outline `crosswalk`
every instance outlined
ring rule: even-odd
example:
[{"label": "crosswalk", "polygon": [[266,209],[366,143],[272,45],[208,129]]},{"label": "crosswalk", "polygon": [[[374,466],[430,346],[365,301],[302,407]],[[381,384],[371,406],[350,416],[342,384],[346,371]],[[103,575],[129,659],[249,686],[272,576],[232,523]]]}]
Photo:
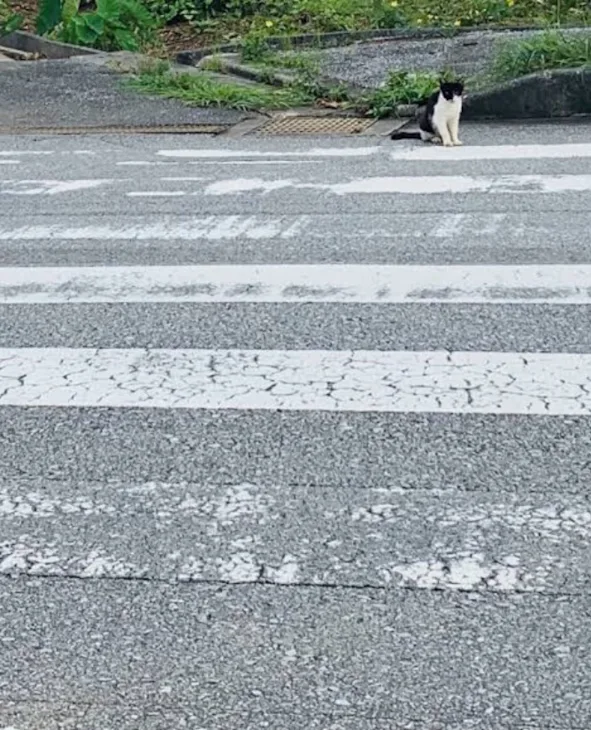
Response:
[{"label": "crosswalk", "polygon": [[[155,147],[152,139],[144,149],[117,148],[101,155],[74,149],[4,150],[0,196],[0,575],[214,585],[385,591],[390,606],[404,600],[402,591],[495,600],[500,597],[589,595],[591,583],[591,510],[589,506],[591,383],[591,145],[583,143],[470,146],[446,150],[430,146],[306,146],[281,148]],[[429,636],[440,609],[417,609],[418,624]],[[342,593],[341,614],[357,603]],[[535,621],[547,610],[535,605]]]}]

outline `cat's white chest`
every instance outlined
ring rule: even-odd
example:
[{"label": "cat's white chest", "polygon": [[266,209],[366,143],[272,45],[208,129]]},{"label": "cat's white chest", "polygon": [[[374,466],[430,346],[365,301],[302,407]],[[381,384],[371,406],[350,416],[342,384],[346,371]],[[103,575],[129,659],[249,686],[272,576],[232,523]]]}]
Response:
[{"label": "cat's white chest", "polygon": [[453,100],[448,100],[441,96],[440,96],[434,109],[434,121],[446,124],[452,121],[458,120],[461,114],[462,108],[462,96],[454,96]]}]

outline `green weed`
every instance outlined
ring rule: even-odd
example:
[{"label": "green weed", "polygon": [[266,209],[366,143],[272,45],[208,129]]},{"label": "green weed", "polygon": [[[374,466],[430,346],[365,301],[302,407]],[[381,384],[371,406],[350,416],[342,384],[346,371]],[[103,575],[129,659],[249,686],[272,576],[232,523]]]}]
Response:
[{"label": "green weed", "polygon": [[268,88],[228,82],[222,82],[212,79],[205,74],[175,74],[161,67],[142,71],[127,83],[130,87],[142,92],[181,100],[187,104],[202,107],[225,107],[244,111],[268,109],[279,109],[310,104],[315,100],[304,88],[298,86],[278,88]]},{"label": "green weed", "polygon": [[7,4],[2,0],[0,0],[0,38],[18,29],[22,26],[24,19],[22,15],[11,11]]},{"label": "green weed", "polygon": [[140,0],[96,0],[96,10],[80,12],[80,0],[41,0],[36,26],[38,34],[48,34],[63,42],[91,47],[106,51],[124,50],[135,51],[154,41],[154,34],[156,23],[153,17]]},{"label": "green weed", "polygon": [[368,114],[377,118],[381,118],[393,115],[399,105],[408,104],[417,104],[423,102],[437,89],[439,82],[439,75],[432,73],[415,73],[404,71],[395,71],[390,74],[386,83],[372,94],[365,98],[364,105]]},{"label": "green weed", "polygon": [[491,76],[497,80],[506,80],[549,69],[577,67],[591,65],[591,33],[565,33],[558,31],[548,31],[527,39],[506,41],[500,44],[493,62]]}]

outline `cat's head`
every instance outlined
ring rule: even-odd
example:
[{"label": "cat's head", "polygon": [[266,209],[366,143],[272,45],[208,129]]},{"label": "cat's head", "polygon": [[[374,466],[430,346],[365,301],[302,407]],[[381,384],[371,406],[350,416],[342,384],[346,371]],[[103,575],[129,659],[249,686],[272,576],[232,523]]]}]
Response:
[{"label": "cat's head", "polygon": [[462,80],[450,81],[443,81],[443,79],[440,83],[440,91],[442,95],[445,99],[449,101],[453,101],[455,97],[460,97],[463,95],[464,87]]}]

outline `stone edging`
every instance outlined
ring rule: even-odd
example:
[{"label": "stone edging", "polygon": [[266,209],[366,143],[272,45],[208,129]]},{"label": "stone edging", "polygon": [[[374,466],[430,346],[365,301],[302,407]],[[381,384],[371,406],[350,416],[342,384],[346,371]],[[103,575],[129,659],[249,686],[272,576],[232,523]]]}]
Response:
[{"label": "stone edging", "polygon": [[28,53],[40,54],[48,59],[63,59],[75,56],[90,55],[106,55],[105,51],[101,51],[87,47],[63,43],[56,41],[47,39],[38,35],[22,31],[15,31],[1,38],[1,44],[5,47]]},{"label": "stone edging", "polygon": [[490,89],[466,96],[462,117],[466,119],[503,119],[507,120],[526,119],[552,119],[584,115],[591,115],[591,66],[579,68],[560,69],[532,74],[499,84]]},{"label": "stone edging", "polygon": [[[270,36],[265,39],[269,48],[273,50],[290,50],[298,48],[328,48],[348,45],[357,42],[372,41],[376,42],[394,40],[425,39],[451,37],[472,32],[499,31],[511,32],[545,30],[542,26],[513,26],[484,25],[455,28],[408,28],[382,29],[362,31],[343,31],[320,34],[306,34],[290,36]],[[238,42],[179,52],[176,57],[176,62],[183,65],[194,65],[205,57],[213,55],[235,53],[240,52],[241,44]]]}]

